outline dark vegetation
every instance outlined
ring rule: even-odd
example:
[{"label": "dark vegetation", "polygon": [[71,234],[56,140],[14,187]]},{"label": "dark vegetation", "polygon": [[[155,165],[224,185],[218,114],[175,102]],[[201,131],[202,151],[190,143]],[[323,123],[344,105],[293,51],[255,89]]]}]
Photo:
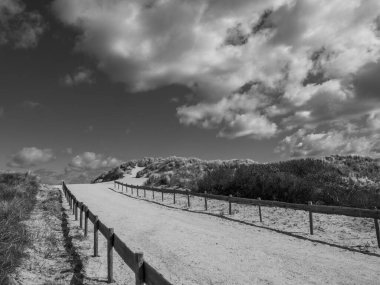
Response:
[{"label": "dark vegetation", "polygon": [[96,183],[108,181],[113,181],[122,178],[124,174],[123,170],[122,170],[118,167],[117,167],[105,173],[103,173],[93,180],[92,179],[91,183]]},{"label": "dark vegetation", "polygon": [[198,192],[206,191],[213,194],[226,195],[249,198],[261,198],[267,200],[275,200],[293,203],[305,203],[312,201],[317,204],[336,205],[367,208],[380,207],[380,159],[356,156],[331,156],[320,159],[309,158],[262,164],[256,163],[251,160],[205,161],[195,158],[170,157],[166,158],[145,158],[141,160],[133,160],[125,163],[116,169],[110,171],[118,174],[122,171],[129,171],[135,166],[146,167],[138,173],[138,177],[148,177],[147,185],[189,189]]},{"label": "dark vegetation", "polygon": [[39,184],[36,177],[29,174],[11,173],[0,173],[0,284],[6,284],[6,278],[17,266],[23,254],[24,249],[27,244],[29,239],[24,226],[21,222],[28,218],[36,202],[36,196],[39,186]]},{"label": "dark vegetation", "polygon": [[197,183],[196,191],[207,191],[214,194],[227,195],[231,194],[238,197],[253,198],[261,198],[267,200],[274,200],[295,203],[306,203],[310,201],[319,204],[335,205],[371,208],[380,206],[380,165],[378,161],[369,158],[355,157],[341,157],[336,156],[323,159],[302,159],[266,164],[242,165],[236,168],[219,167],[205,174]]}]

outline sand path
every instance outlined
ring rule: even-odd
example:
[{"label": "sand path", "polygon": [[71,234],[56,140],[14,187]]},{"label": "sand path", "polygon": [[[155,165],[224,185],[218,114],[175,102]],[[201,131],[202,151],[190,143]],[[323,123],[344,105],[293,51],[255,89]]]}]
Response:
[{"label": "sand path", "polygon": [[[144,252],[145,259],[174,284],[380,284],[380,258],[333,247],[296,238],[267,230],[240,224],[215,217],[173,209],[131,198],[109,190],[113,186],[113,182],[97,184],[68,185],[72,192],[81,201],[85,202],[90,208],[108,227],[113,227],[118,235],[132,250]],[[134,184],[144,181],[134,178]]]}]

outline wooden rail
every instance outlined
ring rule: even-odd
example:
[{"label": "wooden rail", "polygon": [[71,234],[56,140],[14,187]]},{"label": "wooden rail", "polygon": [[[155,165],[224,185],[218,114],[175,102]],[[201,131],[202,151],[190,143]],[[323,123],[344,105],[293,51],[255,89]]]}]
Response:
[{"label": "wooden rail", "polygon": [[90,210],[83,202],[79,202],[77,199],[66,186],[64,181],[62,185],[63,192],[71,209],[73,210],[73,215],[74,213],[77,221],[78,217],[78,207],[80,211],[80,227],[84,226],[82,220],[83,216],[82,212],[84,212],[85,224],[85,235],[87,235],[87,220],[90,220],[94,225],[94,256],[98,256],[98,230],[107,240],[107,279],[108,283],[113,283],[113,251],[114,249],[130,269],[135,273],[136,285],[146,284],[151,285],[171,285],[171,283],[164,278],[157,270],[146,262],[143,258],[143,254],[139,252],[134,252],[126,246],[126,244],[115,234],[113,229],[108,227],[98,219],[98,217],[93,213]]},{"label": "wooden rail", "polygon": [[114,188],[121,186],[121,191],[123,191],[123,187],[125,187],[126,192],[130,187],[132,196],[134,188],[138,194],[139,189],[146,191],[147,190],[152,191],[152,196],[154,200],[154,192],[161,192],[162,202],[164,193],[169,194],[173,194],[173,202],[175,205],[175,194],[187,196],[187,202],[189,209],[191,205],[190,196],[202,197],[205,201],[205,209],[207,212],[207,199],[219,200],[228,202],[229,206],[229,214],[232,215],[232,203],[250,205],[254,205],[259,207],[259,212],[260,222],[262,222],[262,206],[271,207],[277,207],[298,210],[302,210],[308,212],[309,216],[310,234],[314,235],[313,220],[313,213],[336,215],[341,215],[364,218],[370,218],[374,219],[376,236],[377,238],[378,247],[380,248],[380,233],[378,220],[380,219],[380,210],[376,209],[371,210],[371,209],[356,208],[336,206],[316,205],[309,201],[308,204],[299,204],[276,201],[262,200],[260,198],[256,199],[252,199],[229,196],[217,195],[206,193],[200,193],[173,189],[144,186],[125,184],[118,181],[114,181]]}]

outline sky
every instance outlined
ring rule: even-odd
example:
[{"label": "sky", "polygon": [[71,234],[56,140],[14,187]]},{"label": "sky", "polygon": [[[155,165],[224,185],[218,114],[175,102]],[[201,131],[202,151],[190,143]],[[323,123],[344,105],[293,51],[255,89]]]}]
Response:
[{"label": "sky", "polygon": [[23,0],[0,0],[0,170],[33,170],[45,177],[80,181],[128,160],[152,156],[157,157],[178,156],[220,159],[248,158],[261,162],[336,154],[380,157],[380,2],[376,0],[191,0]]}]

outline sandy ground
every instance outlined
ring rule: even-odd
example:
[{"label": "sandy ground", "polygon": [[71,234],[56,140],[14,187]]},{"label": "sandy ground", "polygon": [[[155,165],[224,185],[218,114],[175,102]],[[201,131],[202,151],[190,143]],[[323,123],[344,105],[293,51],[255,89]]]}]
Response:
[{"label": "sandy ground", "polygon": [[53,190],[51,187],[43,186],[37,195],[37,203],[29,219],[25,221],[26,229],[30,235],[31,239],[31,243],[26,250],[26,255],[22,260],[20,265],[12,276],[14,280],[14,284],[58,284],[70,284],[73,274],[70,261],[71,257],[67,252],[64,245],[65,243],[62,233],[61,222],[61,205],[59,201],[59,189]]},{"label": "sandy ground", "polygon": [[123,183],[125,183],[135,185],[143,185],[144,182],[147,181],[147,178],[136,178],[136,174],[140,171],[144,169],[144,167],[136,167],[131,170],[131,174],[126,174],[123,178],[116,180]]},{"label": "sandy ground", "polygon": [[[309,217],[308,212],[297,210],[287,209],[275,207],[261,207],[263,223],[259,219],[259,210],[257,206],[233,204],[232,209],[232,215],[228,215],[229,207],[227,202],[215,200],[207,200],[208,208],[207,213],[213,214],[222,217],[245,222],[256,226],[276,230],[294,236],[324,243],[366,253],[372,253],[380,255],[380,249],[377,243],[374,220],[370,219],[333,215],[319,214],[313,214],[314,231],[314,235],[310,235],[309,228]],[[172,207],[189,210],[187,203],[187,196],[181,195],[176,195],[176,204],[173,203],[173,194],[165,194],[163,202],[161,193],[156,193],[153,201],[152,191],[146,191],[146,199],[152,201]],[[133,169],[131,175],[126,175],[123,179],[118,180],[124,183],[136,185],[141,185],[147,180],[144,178],[134,178],[134,175],[143,168]],[[205,203],[203,198],[195,197],[191,197],[191,205],[190,210],[196,212],[205,213]],[[121,192],[121,187],[114,189]],[[136,190],[132,195],[136,198]],[[131,195],[130,189],[126,194]],[[144,198],[142,193],[139,198]],[[122,192],[126,193],[125,188]]]},{"label": "sandy ground", "polygon": [[[260,223],[258,206],[246,205],[232,204],[232,215],[229,215],[229,207],[228,202],[213,200],[207,200],[208,210],[205,212],[205,203],[203,198],[191,196],[191,207],[188,208],[186,195],[176,195],[176,202],[174,205],[173,194],[164,194],[164,200],[162,201],[161,193],[156,193],[153,201],[152,191],[146,191],[146,199],[152,201],[171,207],[186,210],[190,210],[195,212],[212,214],[217,216],[247,223],[254,226],[261,227],[278,231],[297,237],[325,243],[332,245],[366,253],[373,253],[380,256],[380,250],[377,243],[374,220],[370,219],[333,215],[319,214],[313,213],[314,235],[310,235],[309,228],[309,216],[308,212],[297,210],[287,209],[275,207],[261,207],[263,222]],[[113,189],[121,193],[121,188],[117,188]],[[140,199],[144,198],[140,190]],[[136,198],[136,190],[132,196]],[[122,193],[126,194],[125,187]],[[129,189],[127,194],[132,195]]]},{"label": "sandy ground", "polygon": [[[106,255],[107,241],[99,232],[99,249],[98,256],[94,258],[93,245],[93,225],[89,220],[88,236],[84,238],[84,233],[83,229],[79,227],[79,221],[75,220],[75,216],[73,215],[68,203],[64,199],[63,206],[67,215],[68,225],[70,232],[70,236],[72,239],[72,244],[79,256],[83,267],[81,271],[83,275],[82,284],[91,285],[96,285],[105,284],[107,281],[107,272]],[[123,262],[117,254],[114,255],[115,281],[113,284],[134,284],[134,274]]]},{"label": "sandy ground", "polygon": [[[195,213],[167,207],[139,199],[132,198],[108,189],[113,187],[113,181],[109,183],[73,185],[68,186],[80,201],[85,202],[90,208],[108,227],[113,227],[122,240],[133,250],[144,252],[144,258],[174,284],[379,284],[380,272],[380,257],[356,252],[292,236],[255,226],[242,224],[201,213]],[[105,261],[105,241],[99,245],[103,251],[96,267],[86,270],[88,279],[106,278]],[[133,279],[132,273],[119,259],[115,263],[115,279],[119,282],[130,283]],[[264,208],[264,221],[271,223],[269,208]],[[302,229],[303,235],[307,235],[308,225],[296,225]],[[292,223],[286,221],[287,217],[282,217],[276,223],[281,224]],[[172,195],[165,195],[169,200],[165,203],[172,205]],[[157,201],[161,200],[161,195],[154,195]],[[197,204],[192,197],[193,206],[197,208]],[[134,178],[135,184],[143,182]],[[238,208],[235,216],[242,212]],[[123,181],[130,183],[127,176]],[[287,214],[297,217],[301,214]],[[198,205],[203,207],[202,200]],[[152,194],[147,192],[147,197]],[[91,235],[88,241],[92,241]],[[213,207],[209,202],[209,207]]]}]

